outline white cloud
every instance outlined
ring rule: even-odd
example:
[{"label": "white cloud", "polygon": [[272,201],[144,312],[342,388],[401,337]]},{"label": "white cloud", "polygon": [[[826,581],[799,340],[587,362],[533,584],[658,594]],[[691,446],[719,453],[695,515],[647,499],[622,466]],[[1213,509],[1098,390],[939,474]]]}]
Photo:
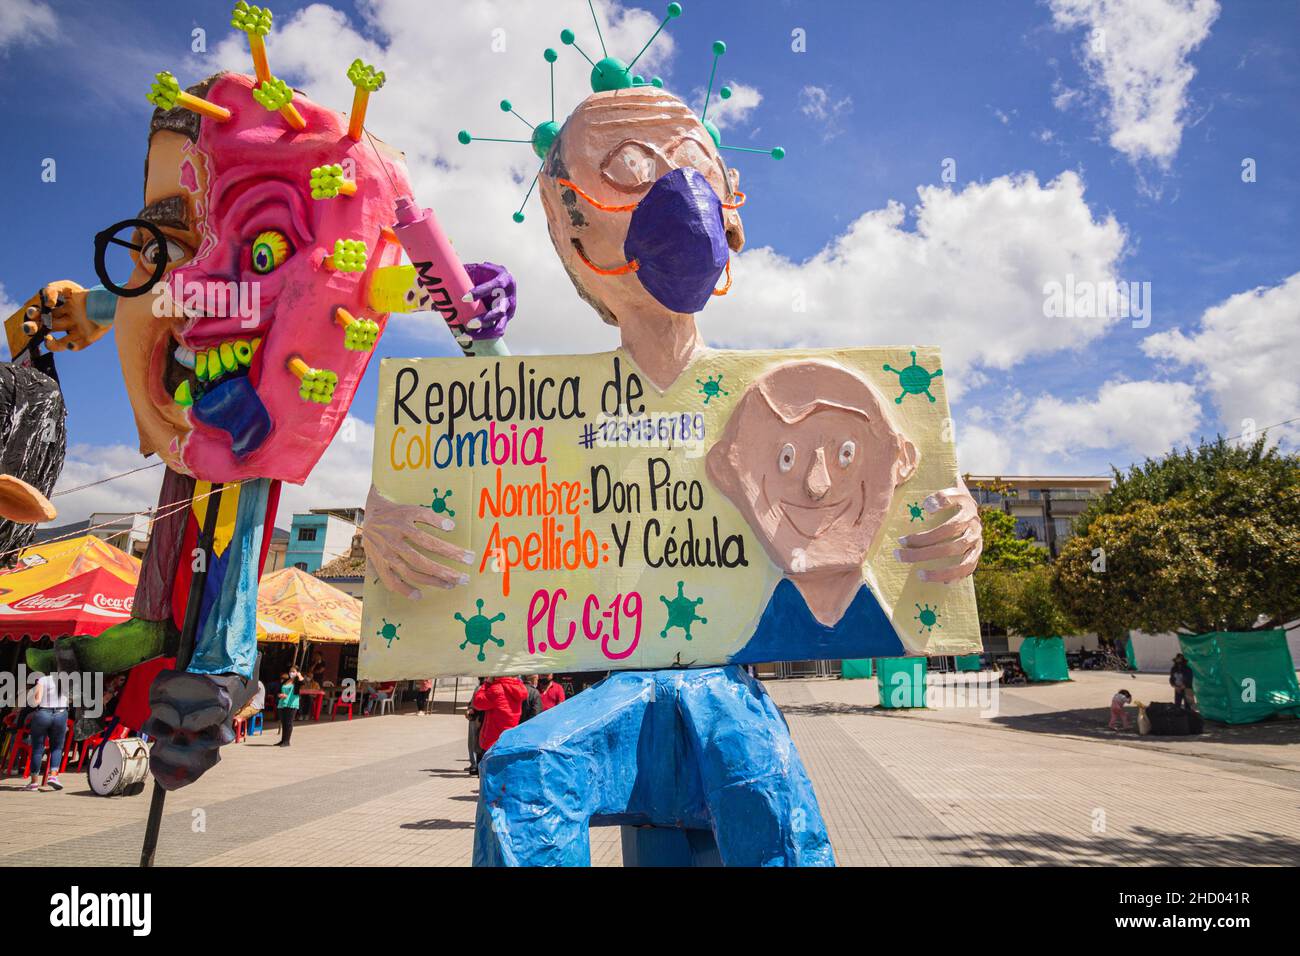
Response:
[{"label": "white cloud", "polygon": [[[1197,381],[1210,395],[1217,409],[1224,435],[1236,435],[1300,416],[1300,377],[1294,371],[1295,356],[1300,355],[1300,273],[1294,274],[1279,285],[1241,292],[1204,311],[1198,331],[1188,334],[1178,329],[1149,336],[1143,343],[1143,351],[1151,357],[1168,359],[1195,369]],[[1272,438],[1285,440],[1292,447],[1300,446],[1300,422],[1269,431]]]},{"label": "white cloud", "polygon": [[[1105,113],[1111,146],[1135,162],[1149,159],[1166,168],[1179,148],[1188,103],[1187,89],[1196,72],[1187,59],[1207,37],[1220,9],[1217,0],[1050,0],[1055,26],[1063,31],[1083,27],[1089,31],[1080,49],[1093,86],[1104,90],[1108,101]],[[1057,91],[1056,104],[1062,109],[1074,99],[1076,91]]]},{"label": "white cloud", "polygon": [[[18,310],[21,303],[10,298],[3,283],[0,283],[0,322],[2,322]],[[0,334],[0,357],[5,361],[9,361],[11,357],[7,339],[7,335]]]},{"label": "white cloud", "polygon": [[1006,474],[1012,461],[1011,447],[1006,435],[980,426],[968,424],[958,429],[958,459],[962,472],[968,474],[995,475]]},{"label": "white cloud", "polygon": [[1044,318],[1043,284],[1073,274],[1077,280],[1111,281],[1125,246],[1125,232],[1112,216],[1095,218],[1085,200],[1083,182],[1069,171],[1044,186],[1032,174],[1005,176],[958,191],[928,186],[919,188],[914,230],[905,229],[905,207],[897,202],[861,214],[845,232],[808,260],[798,264],[766,247],[746,251],[736,259],[732,292],[712,303],[700,319],[702,333],[712,343],[746,347],[884,345],[905,342],[942,345],[949,395],[957,396],[976,366],[1004,370],[1033,355],[1081,347],[1101,336],[1118,318]]},{"label": "white cloud", "polygon": [[49,5],[38,0],[4,0],[0,14],[0,54],[13,45],[35,44],[54,38],[57,33],[57,21],[53,11]]},{"label": "white cloud", "polygon": [[834,97],[829,89],[813,85],[807,85],[802,88],[799,95],[800,108],[803,113],[822,125],[824,141],[832,139],[843,131],[840,121],[842,116],[852,112],[853,104],[852,96]]},{"label": "white cloud", "polygon": [[1110,381],[1100,387],[1095,397],[1068,402],[1049,395],[1040,396],[1030,407],[1023,421],[1022,430],[1035,452],[1044,455],[1070,455],[1087,449],[1125,449],[1142,456],[1164,454],[1174,447],[1188,442],[1196,431],[1201,411],[1192,385],[1179,382],[1142,381]]},{"label": "white cloud", "polygon": [[313,508],[340,507],[364,507],[371,480],[371,466],[374,436],[374,426],[350,415],[304,485],[283,484],[276,525],[286,528],[290,526],[293,514],[305,512]]}]

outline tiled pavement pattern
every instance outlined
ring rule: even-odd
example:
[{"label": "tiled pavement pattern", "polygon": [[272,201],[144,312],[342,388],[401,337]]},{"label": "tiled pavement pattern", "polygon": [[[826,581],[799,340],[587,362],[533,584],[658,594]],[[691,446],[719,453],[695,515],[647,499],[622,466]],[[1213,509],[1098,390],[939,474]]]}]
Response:
[{"label": "tiled pavement pattern", "polygon": [[[1201,739],[1144,739],[1106,732],[1104,705],[1120,680],[1140,699],[1169,699],[1164,679],[1084,673],[1070,684],[1002,689],[998,717],[983,721],[972,711],[887,712],[875,708],[875,681],[772,681],[767,686],[784,711],[813,780],[840,865],[1087,863],[1105,865],[1222,863],[1236,865],[1300,863],[1300,746],[1300,721],[1226,729]],[[272,749],[276,731],[226,749],[224,761],[195,786],[169,795],[158,851],[159,864],[238,865],[463,865],[469,863],[477,781],[464,773],[464,717],[445,714],[421,717],[402,715],[298,726],[291,749]],[[104,800],[89,793],[82,776],[67,774],[64,793],[22,793],[13,778],[0,782],[0,864],[134,865],[138,859],[149,795]],[[621,863],[617,828],[592,831],[592,859],[598,866]]]}]

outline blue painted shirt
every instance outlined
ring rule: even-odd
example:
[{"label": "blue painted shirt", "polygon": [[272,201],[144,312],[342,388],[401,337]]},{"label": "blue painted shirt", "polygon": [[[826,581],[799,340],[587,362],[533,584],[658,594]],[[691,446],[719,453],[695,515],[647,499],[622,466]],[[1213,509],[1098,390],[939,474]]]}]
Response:
[{"label": "blue painted shirt", "polygon": [[789,660],[824,660],[903,656],[906,652],[889,618],[868,585],[862,584],[840,620],[829,627],[816,619],[796,586],[787,578],[782,578],[774,590],[753,635],[743,648],[729,659],[732,663],[745,664]]}]

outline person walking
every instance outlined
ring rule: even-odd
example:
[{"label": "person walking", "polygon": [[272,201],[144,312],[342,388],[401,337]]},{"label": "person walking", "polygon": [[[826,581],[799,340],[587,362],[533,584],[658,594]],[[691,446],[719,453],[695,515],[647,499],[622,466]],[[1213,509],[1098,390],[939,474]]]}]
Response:
[{"label": "person walking", "polygon": [[1174,657],[1169,680],[1170,685],[1174,688],[1174,704],[1186,710],[1196,710],[1196,699],[1193,687],[1194,675],[1184,655],[1180,653]]},{"label": "person walking", "polygon": [[479,740],[481,754],[486,754],[505,731],[519,725],[523,704],[528,698],[528,690],[519,677],[488,678],[476,691],[471,705],[484,714]]},{"label": "person walking", "polygon": [[294,722],[300,703],[299,686],[303,677],[295,666],[282,676],[277,710],[281,726],[281,737],[276,746],[285,747],[290,746]]},{"label": "person walking", "polygon": [[49,745],[50,773],[46,783],[55,790],[62,790],[63,786],[59,779],[59,768],[62,760],[68,720],[67,690],[64,681],[60,680],[58,674],[43,674],[39,678],[33,691],[32,701],[34,709],[29,722],[29,737],[31,745],[30,766],[30,781],[24,789],[28,791],[40,790],[41,765],[46,753],[47,740]]},{"label": "person walking", "polygon": [[543,710],[540,693],[538,689],[538,675],[526,675],[522,680],[528,695],[521,705],[520,723],[524,722],[538,715]]},{"label": "person walking", "polygon": [[562,702],[566,699],[566,693],[561,683],[555,680],[553,674],[541,675],[538,685],[541,697],[542,711],[548,710]]},{"label": "person walking", "polygon": [[[468,733],[467,740],[469,759],[468,773],[472,776],[478,776],[478,763],[482,756],[482,751],[480,747],[480,739],[483,722],[483,712],[476,709],[471,701],[466,710],[466,716],[468,724]],[[486,679],[479,677],[478,682],[480,687],[485,683]]]}]

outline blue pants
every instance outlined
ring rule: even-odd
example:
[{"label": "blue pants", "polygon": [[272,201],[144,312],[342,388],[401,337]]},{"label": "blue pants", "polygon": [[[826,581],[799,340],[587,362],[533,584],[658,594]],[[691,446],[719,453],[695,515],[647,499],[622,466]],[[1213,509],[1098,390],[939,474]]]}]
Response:
[{"label": "blue pants", "polygon": [[32,749],[31,762],[31,773],[33,777],[39,776],[41,763],[45,753],[47,736],[50,744],[50,776],[57,776],[62,758],[67,728],[68,712],[66,708],[36,708],[29,722],[29,731]]}]

